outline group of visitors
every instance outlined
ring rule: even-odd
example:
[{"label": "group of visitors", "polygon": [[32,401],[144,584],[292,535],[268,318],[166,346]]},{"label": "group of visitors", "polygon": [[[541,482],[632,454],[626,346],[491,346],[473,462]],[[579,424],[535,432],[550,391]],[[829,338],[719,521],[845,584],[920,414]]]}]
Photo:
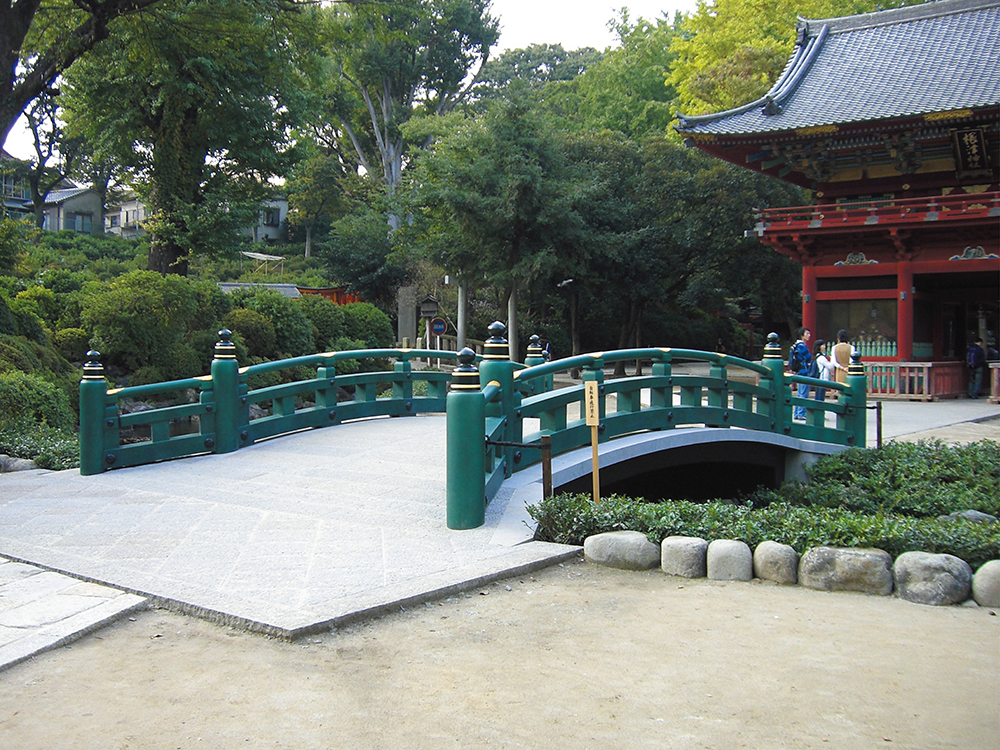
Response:
[{"label": "group of visitors", "polygon": [[[789,353],[788,370],[793,374],[842,383],[846,383],[849,365],[855,349],[848,341],[847,330],[838,331],[838,342],[828,353],[826,340],[818,339],[812,352],[809,347],[811,332],[807,327],[797,329],[797,339]],[[997,358],[997,352],[991,348],[988,353],[983,346],[983,338],[978,338],[967,348],[966,363],[969,375],[968,396],[972,399],[979,399],[989,362]],[[810,386],[799,382],[796,395],[800,398],[809,398]],[[804,420],[806,416],[806,407],[794,406],[793,419]],[[824,400],[827,389],[816,386],[814,398],[820,401]]]},{"label": "group of visitors", "polygon": [[[849,365],[855,349],[848,341],[847,331],[842,329],[838,333],[838,342],[827,351],[828,342],[821,339],[817,340],[811,352],[808,343],[811,338],[811,332],[806,326],[798,329],[796,342],[792,346],[789,357],[788,368],[794,374],[842,383],[846,383]],[[802,398],[809,398],[810,385],[799,383],[797,387],[797,397]],[[806,407],[796,406],[793,410],[793,419],[804,420],[806,416]],[[827,388],[816,387],[814,396],[815,400],[824,401]]]}]

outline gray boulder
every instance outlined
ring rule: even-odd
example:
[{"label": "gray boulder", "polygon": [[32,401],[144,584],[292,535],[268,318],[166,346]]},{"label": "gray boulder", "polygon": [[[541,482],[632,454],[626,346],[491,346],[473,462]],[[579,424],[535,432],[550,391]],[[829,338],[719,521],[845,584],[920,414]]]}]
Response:
[{"label": "gray boulder", "polygon": [[35,470],[39,468],[33,460],[13,457],[2,454],[0,454],[0,473]]},{"label": "gray boulder", "polygon": [[972,581],[972,593],[975,600],[980,606],[1000,608],[1000,560],[991,560],[982,565],[976,572]]},{"label": "gray boulder", "polygon": [[645,535],[636,531],[615,531],[597,534],[586,538],[584,544],[584,554],[587,561],[612,567],[629,570],[647,570],[657,567],[660,562],[660,549],[658,545],[649,541]]},{"label": "gray boulder", "polygon": [[753,556],[748,545],[742,541],[734,540],[715,540],[709,544],[707,552],[707,577],[712,580],[725,580],[750,581],[753,577]]},{"label": "gray boulder", "polygon": [[885,596],[891,594],[893,589],[892,558],[887,552],[877,549],[865,549],[818,547],[809,550],[801,557],[798,570],[799,585],[818,590],[833,591],[852,591]]},{"label": "gray boulder", "polygon": [[709,545],[707,541],[698,537],[670,536],[661,542],[661,568],[665,574],[691,578],[705,577],[707,573],[706,556]]},{"label": "gray boulder", "polygon": [[893,572],[897,594],[900,598],[916,603],[932,605],[948,605],[960,603],[967,599],[971,590],[972,574],[971,567],[963,560],[952,555],[914,551],[904,553],[898,557],[893,565]]},{"label": "gray boulder", "polygon": [[755,577],[780,584],[797,584],[798,574],[799,555],[791,546],[773,541],[765,541],[758,545],[753,554],[753,568]]}]

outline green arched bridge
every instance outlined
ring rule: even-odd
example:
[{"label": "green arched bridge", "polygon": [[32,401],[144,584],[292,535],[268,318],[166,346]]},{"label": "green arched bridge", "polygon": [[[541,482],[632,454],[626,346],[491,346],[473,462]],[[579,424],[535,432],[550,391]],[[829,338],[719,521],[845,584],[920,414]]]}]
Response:
[{"label": "green arched bridge", "polygon": [[[97,352],[89,353],[81,386],[80,450],[82,475],[94,475],[111,469],[206,453],[230,453],[269,437],[375,416],[405,416],[431,412],[447,413],[447,524],[453,529],[481,526],[486,506],[507,479],[542,462],[543,447],[559,460],[558,487],[591,472],[580,449],[591,445],[592,430],[585,417],[587,383],[596,383],[596,419],[601,464],[617,477],[636,472],[643,465],[665,465],[668,452],[682,450],[692,464],[698,455],[756,456],[748,461],[772,461],[784,451],[822,453],[866,443],[866,377],[858,361],[845,384],[786,375],[776,334],[771,335],[762,364],[713,352],[664,348],[642,348],[584,355],[546,362],[534,336],[525,363],[510,361],[502,323],[494,323],[482,357],[467,349],[460,353],[409,349],[362,350],[319,354],[239,368],[229,331],[221,331],[210,376],[108,390]],[[197,393],[197,401],[123,414],[122,404],[133,401],[158,401],[182,393]],[[605,368],[619,361],[650,361],[651,374],[605,380]],[[800,382],[834,391],[836,400],[798,399],[793,390]],[[413,360],[432,358],[458,362],[452,373],[413,368]],[[553,376],[582,369],[582,383],[554,390]],[[271,385],[256,385],[290,370],[301,378]],[[807,408],[806,421],[792,420],[793,405]],[[700,373],[692,374],[678,365],[701,363]],[[176,435],[179,421],[195,431]],[[697,425],[704,429],[673,432],[677,427]],[[387,443],[393,428],[390,420],[385,426]]]}]

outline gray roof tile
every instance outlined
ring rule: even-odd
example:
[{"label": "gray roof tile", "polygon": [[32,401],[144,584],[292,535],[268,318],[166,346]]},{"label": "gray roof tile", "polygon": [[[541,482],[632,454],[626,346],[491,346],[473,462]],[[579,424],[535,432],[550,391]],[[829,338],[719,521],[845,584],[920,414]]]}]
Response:
[{"label": "gray roof tile", "polygon": [[[800,42],[781,77],[765,98],[731,111],[696,117],[679,116],[681,133],[742,134],[776,132],[808,127],[902,117],[1000,104],[1000,0],[939,0],[933,3],[837,19],[799,21]],[[781,108],[779,114],[764,114],[769,98]]]}]

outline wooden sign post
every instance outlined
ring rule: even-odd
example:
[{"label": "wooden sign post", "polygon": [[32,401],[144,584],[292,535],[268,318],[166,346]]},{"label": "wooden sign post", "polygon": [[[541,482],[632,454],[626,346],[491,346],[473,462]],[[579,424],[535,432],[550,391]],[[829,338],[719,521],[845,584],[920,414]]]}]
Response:
[{"label": "wooden sign post", "polygon": [[592,453],[593,499],[596,505],[600,500],[599,462],[598,451],[599,403],[599,384],[595,381],[585,381],[585,424],[591,428]]}]

